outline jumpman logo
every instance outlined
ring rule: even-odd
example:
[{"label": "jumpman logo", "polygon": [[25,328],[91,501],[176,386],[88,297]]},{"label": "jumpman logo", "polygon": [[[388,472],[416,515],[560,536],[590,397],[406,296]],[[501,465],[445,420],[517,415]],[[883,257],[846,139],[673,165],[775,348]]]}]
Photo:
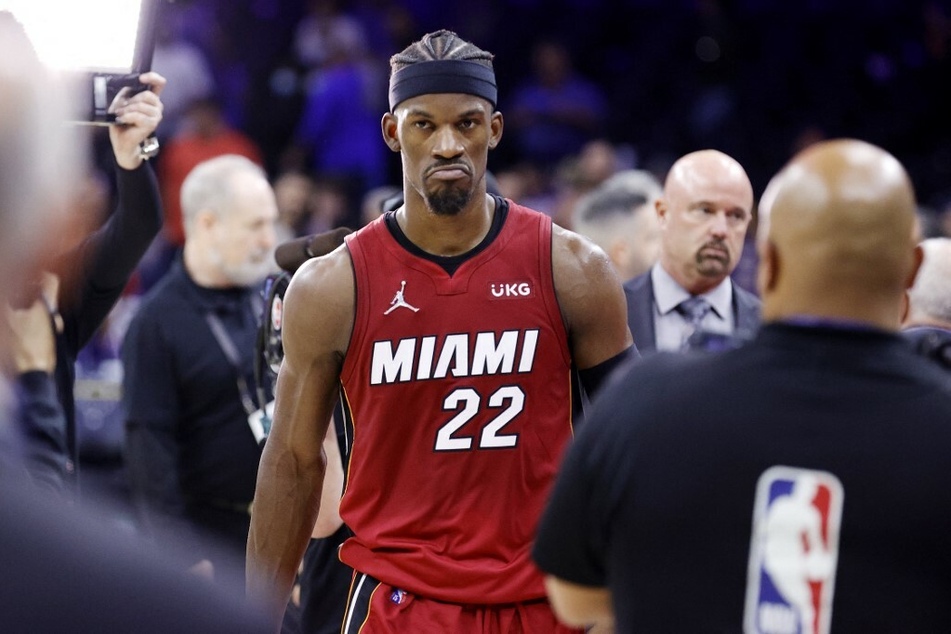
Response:
[{"label": "jumpman logo", "polygon": [[404,294],[406,282],[401,280],[401,288],[396,293],[393,299],[390,303],[390,308],[385,311],[384,315],[388,314],[397,308],[402,307],[410,309],[414,312],[418,312],[418,308],[411,305],[405,301]]}]

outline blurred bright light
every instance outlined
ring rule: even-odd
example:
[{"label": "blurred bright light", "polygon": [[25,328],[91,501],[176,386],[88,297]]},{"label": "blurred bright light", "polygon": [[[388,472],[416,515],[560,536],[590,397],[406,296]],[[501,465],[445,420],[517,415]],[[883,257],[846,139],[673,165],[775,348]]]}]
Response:
[{"label": "blurred bright light", "polygon": [[87,69],[103,72],[124,73],[130,71],[133,63],[141,0],[0,0],[0,10],[10,10],[23,25],[43,63],[52,69],[65,70]]}]

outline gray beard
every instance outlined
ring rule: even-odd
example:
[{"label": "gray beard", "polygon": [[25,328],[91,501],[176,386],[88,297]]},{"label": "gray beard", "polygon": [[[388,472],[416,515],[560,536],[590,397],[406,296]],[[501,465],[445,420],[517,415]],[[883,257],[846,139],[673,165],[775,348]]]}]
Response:
[{"label": "gray beard", "polygon": [[236,287],[250,287],[260,282],[271,273],[275,272],[275,265],[271,265],[271,259],[267,257],[257,260],[251,260],[235,265],[226,265],[216,249],[211,252],[212,257],[226,278]]}]

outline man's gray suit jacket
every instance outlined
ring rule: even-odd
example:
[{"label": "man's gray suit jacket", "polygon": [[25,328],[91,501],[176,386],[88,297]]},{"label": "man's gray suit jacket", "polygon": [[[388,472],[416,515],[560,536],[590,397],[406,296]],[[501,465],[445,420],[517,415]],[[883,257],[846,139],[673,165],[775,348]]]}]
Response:
[{"label": "man's gray suit jacket", "polygon": [[[628,312],[628,323],[636,346],[642,356],[656,352],[656,345],[653,312],[653,288],[650,271],[628,281],[623,285],[626,297]],[[735,326],[733,336],[741,340],[751,338],[759,326],[761,302],[756,296],[741,288],[731,280],[733,291],[733,316]]]}]

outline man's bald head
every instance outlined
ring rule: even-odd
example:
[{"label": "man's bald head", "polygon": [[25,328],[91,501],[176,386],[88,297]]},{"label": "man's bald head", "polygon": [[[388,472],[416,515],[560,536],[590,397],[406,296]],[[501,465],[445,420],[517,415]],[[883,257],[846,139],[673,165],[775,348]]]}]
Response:
[{"label": "man's bald head", "polygon": [[743,243],[752,212],[753,192],[748,176],[740,164],[724,153],[714,150],[703,150],[688,154],[677,160],[671,168],[665,181],[664,194],[656,206],[661,228],[661,265],[684,289],[693,294],[704,293],[721,283],[734,269],[742,253]]},{"label": "man's bald head", "polygon": [[668,196],[681,196],[713,181],[728,182],[737,186],[740,191],[747,193],[752,203],[753,192],[749,179],[744,169],[735,159],[720,151],[711,149],[706,149],[689,153],[679,158],[669,170],[664,184],[665,192]]},{"label": "man's bald head", "polygon": [[897,159],[880,148],[858,140],[836,140],[815,144],[797,155],[769,184],[760,204],[761,233],[759,243],[761,262],[759,285],[766,321],[804,315],[829,319],[859,321],[890,329],[897,329],[903,293],[912,280],[919,260],[915,246],[915,196],[909,177]]}]

